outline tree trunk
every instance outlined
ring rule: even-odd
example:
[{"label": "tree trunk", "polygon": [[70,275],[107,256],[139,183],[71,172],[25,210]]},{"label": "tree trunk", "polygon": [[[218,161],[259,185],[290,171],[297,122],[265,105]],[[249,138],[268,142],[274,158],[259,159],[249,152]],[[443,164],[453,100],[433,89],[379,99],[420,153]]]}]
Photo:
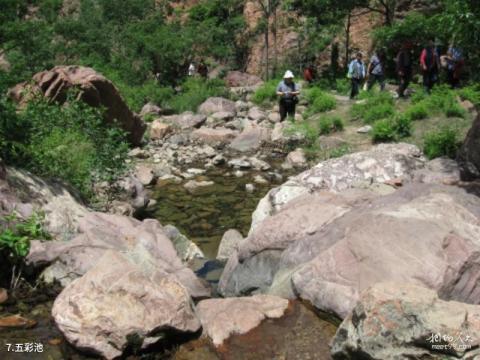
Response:
[{"label": "tree trunk", "polygon": [[273,14],[273,37],[274,47],[273,72],[274,76],[276,75],[277,71],[278,62],[277,43],[277,11],[276,6],[275,4],[273,10],[272,8]]},{"label": "tree trunk", "polygon": [[350,38],[351,18],[351,11],[349,11],[347,18],[347,23],[345,29],[345,33],[346,37],[345,42],[345,51],[344,68],[346,69],[348,68],[349,60],[349,56]]},{"label": "tree trunk", "polygon": [[268,23],[265,32],[265,77],[268,82],[269,79],[269,30]]}]

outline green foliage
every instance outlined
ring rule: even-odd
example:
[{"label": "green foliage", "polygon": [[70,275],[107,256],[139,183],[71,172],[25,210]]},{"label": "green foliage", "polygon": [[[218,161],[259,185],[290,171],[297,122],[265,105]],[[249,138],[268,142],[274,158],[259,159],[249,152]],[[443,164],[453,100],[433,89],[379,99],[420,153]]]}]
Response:
[{"label": "green foliage", "polygon": [[319,132],[322,136],[323,135],[329,134],[333,132],[342,131],[344,128],[344,124],[342,119],[338,116],[325,116],[320,118],[319,123]]},{"label": "green foliage", "polygon": [[394,122],[390,119],[384,119],[376,121],[373,126],[372,135],[374,142],[385,142],[394,141],[396,137],[396,130]]},{"label": "green foliage", "polygon": [[270,102],[275,101],[277,97],[276,92],[277,87],[280,81],[275,79],[274,80],[270,80],[266,82],[256,90],[253,96],[252,100],[255,104],[260,105],[265,105]]},{"label": "green foliage", "polygon": [[43,216],[35,213],[27,219],[23,220],[18,219],[15,213],[13,213],[3,218],[1,223],[4,223],[4,227],[0,234],[0,251],[6,250],[10,256],[15,262],[29,254],[30,240],[50,240],[50,235],[42,228]]},{"label": "green foliage", "polygon": [[48,103],[42,99],[33,100],[19,115],[12,112],[11,105],[4,99],[0,101],[0,112],[4,115],[0,119],[0,151],[4,160],[10,164],[19,164],[41,176],[58,178],[69,183],[78,189],[84,197],[91,199],[93,183],[97,181],[114,181],[125,169],[125,161],[128,148],[124,133],[116,127],[105,126],[101,110],[89,107],[82,102],[71,99],[63,106]]},{"label": "green foliage", "polygon": [[450,101],[444,104],[443,108],[444,112],[447,117],[454,117],[465,118],[466,114],[466,112],[455,99],[454,101]]},{"label": "green foliage", "polygon": [[174,112],[179,113],[186,111],[196,111],[199,106],[207,99],[210,97],[228,97],[228,93],[225,88],[223,81],[218,79],[210,80],[206,80],[199,78],[189,78],[183,83],[181,92],[171,98],[163,103],[164,106],[173,110]]},{"label": "green foliage", "polygon": [[475,84],[477,85],[473,85],[466,87],[463,88],[457,91],[459,95],[462,100],[467,100],[471,102],[478,107],[480,106],[480,84]]},{"label": "green foliage", "polygon": [[318,87],[314,87],[309,89],[305,90],[305,96],[310,105],[309,106],[306,115],[310,116],[314,114],[325,112],[336,109],[336,102],[335,98]]},{"label": "green foliage", "polygon": [[406,110],[405,115],[405,116],[414,121],[416,120],[420,120],[424,119],[428,117],[428,109],[425,103],[426,102],[420,102],[413,105]]},{"label": "green foliage", "polygon": [[394,119],[395,127],[395,133],[396,131],[397,138],[404,138],[410,136],[412,133],[412,119],[411,117],[404,114],[399,114],[401,115],[397,115]]},{"label": "green foliage", "polygon": [[452,158],[455,158],[459,145],[458,142],[458,134],[456,130],[450,127],[444,127],[442,129],[430,132],[425,135],[424,140],[424,152],[429,159],[433,159],[438,157],[445,156]]},{"label": "green foliage", "polygon": [[351,110],[351,114],[354,118],[358,118],[363,120],[367,124],[373,123],[377,120],[388,118],[395,114],[394,100],[390,94],[386,92],[365,92],[363,96],[364,103],[357,103],[353,105]]}]

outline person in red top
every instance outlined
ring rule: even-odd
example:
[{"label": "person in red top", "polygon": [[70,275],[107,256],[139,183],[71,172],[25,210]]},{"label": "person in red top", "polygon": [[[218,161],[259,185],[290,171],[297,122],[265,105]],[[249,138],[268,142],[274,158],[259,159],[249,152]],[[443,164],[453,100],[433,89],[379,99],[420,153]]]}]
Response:
[{"label": "person in red top", "polygon": [[420,57],[420,62],[421,68],[423,72],[423,84],[426,92],[430,93],[434,85],[438,81],[439,61],[439,57],[435,48],[435,44],[433,39],[429,39],[427,46],[423,50]]},{"label": "person in red top", "polygon": [[312,65],[310,65],[306,67],[304,71],[304,80],[309,83],[311,83],[314,81],[315,77],[315,71]]}]

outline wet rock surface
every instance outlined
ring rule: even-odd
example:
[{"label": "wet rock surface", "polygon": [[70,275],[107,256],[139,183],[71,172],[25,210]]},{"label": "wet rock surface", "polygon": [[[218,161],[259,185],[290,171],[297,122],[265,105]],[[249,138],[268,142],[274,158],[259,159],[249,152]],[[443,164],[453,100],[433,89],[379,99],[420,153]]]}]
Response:
[{"label": "wet rock surface", "polygon": [[284,316],[278,319],[269,319],[264,321],[256,328],[243,335],[231,336],[221,347],[216,348],[209,341],[199,340],[182,345],[172,358],[176,360],[218,360],[222,359],[245,360],[262,360],[266,359],[279,360],[285,359],[292,360],[330,360],[329,343],[336,330],[334,323],[322,318],[309,307],[296,301],[291,303]]}]

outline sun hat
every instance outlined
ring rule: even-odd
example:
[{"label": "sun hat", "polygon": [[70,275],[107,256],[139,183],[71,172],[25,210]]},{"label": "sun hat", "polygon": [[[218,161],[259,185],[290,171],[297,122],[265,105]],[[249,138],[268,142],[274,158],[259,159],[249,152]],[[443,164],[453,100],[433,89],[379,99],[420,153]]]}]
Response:
[{"label": "sun hat", "polygon": [[284,77],[282,78],[286,79],[290,78],[294,78],[294,74],[291,72],[293,71],[287,70],[285,73]]}]

